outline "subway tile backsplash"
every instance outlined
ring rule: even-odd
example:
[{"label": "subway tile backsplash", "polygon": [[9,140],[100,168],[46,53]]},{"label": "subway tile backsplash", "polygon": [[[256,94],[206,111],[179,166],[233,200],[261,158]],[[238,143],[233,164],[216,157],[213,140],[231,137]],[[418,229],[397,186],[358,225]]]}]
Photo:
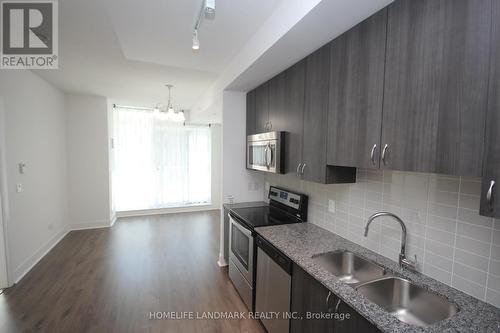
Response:
[{"label": "subway tile backsplash", "polygon": [[[266,175],[266,184],[281,186],[308,194],[309,198],[309,221],[372,250],[397,262],[400,246],[401,229],[397,223],[389,218],[380,218],[371,225],[368,237],[363,237],[363,231],[367,218],[372,214],[382,210],[392,212],[398,215],[404,220],[408,230],[407,251],[412,258],[416,255],[419,271],[500,308],[500,220],[479,216],[478,212],[480,195],[480,179],[474,178],[430,174],[358,169],[357,183],[345,185],[324,185],[303,181],[291,176],[276,175],[270,174]],[[329,201],[334,200],[335,212],[329,212]]]}]

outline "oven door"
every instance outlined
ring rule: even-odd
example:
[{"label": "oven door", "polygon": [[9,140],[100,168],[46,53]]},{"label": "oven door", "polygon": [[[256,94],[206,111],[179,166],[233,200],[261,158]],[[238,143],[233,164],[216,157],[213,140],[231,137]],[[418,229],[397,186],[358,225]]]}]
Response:
[{"label": "oven door", "polygon": [[229,243],[229,251],[230,259],[235,265],[249,284],[253,287],[253,263],[254,245],[254,241],[251,230],[244,227],[229,215],[230,226]]},{"label": "oven door", "polygon": [[251,169],[276,173],[279,173],[279,168],[277,168],[279,156],[277,150],[277,140],[271,140],[269,141],[248,141],[247,150],[247,167]]}]

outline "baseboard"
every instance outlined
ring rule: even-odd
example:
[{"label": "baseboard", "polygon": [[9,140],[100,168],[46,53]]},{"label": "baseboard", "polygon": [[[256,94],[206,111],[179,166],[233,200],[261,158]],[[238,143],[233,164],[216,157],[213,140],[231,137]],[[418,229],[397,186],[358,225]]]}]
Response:
[{"label": "baseboard", "polygon": [[222,253],[220,253],[219,256],[219,260],[217,262],[218,266],[223,267],[228,266],[228,262],[225,259]]},{"label": "baseboard", "polygon": [[115,223],[117,219],[117,217],[116,213],[113,213],[112,217],[111,218],[110,227],[112,227]]},{"label": "baseboard", "polygon": [[202,205],[198,206],[180,207],[173,208],[151,209],[147,210],[143,210],[127,211],[117,212],[116,215],[118,218],[125,217],[133,217],[153,215],[160,215],[177,213],[192,212],[206,211],[213,210],[219,210],[220,208],[219,206],[211,205]]},{"label": "baseboard", "polygon": [[101,220],[99,221],[91,221],[85,222],[73,223],[68,226],[70,230],[81,230],[92,229],[107,228],[111,227],[112,223],[115,223],[111,220]]},{"label": "baseboard", "polygon": [[59,232],[47,242],[22,264],[17,268],[13,272],[13,278],[14,284],[18,283],[38,262],[53,248],[69,233],[70,229],[64,229]]}]

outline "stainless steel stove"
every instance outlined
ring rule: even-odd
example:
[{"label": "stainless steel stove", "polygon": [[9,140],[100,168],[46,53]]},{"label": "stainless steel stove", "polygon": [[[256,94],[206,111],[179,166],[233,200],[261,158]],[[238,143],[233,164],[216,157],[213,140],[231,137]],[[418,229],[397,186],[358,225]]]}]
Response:
[{"label": "stainless steel stove", "polygon": [[254,303],[255,273],[254,269],[256,256],[255,237],[255,228],[259,227],[285,224],[306,222],[307,216],[308,196],[276,187],[270,187],[268,196],[269,200],[269,204],[256,207],[254,203],[249,203],[249,208],[239,203],[238,208],[230,208],[229,213],[230,228],[229,229],[229,276],[249,310],[254,312]]}]

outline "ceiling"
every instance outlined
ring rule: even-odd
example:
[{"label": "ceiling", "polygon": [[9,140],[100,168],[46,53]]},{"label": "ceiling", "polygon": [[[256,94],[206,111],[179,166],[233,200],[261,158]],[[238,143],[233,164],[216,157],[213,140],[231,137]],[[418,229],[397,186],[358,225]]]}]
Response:
[{"label": "ceiling", "polygon": [[150,0],[141,2],[129,0],[59,0],[59,28],[59,70],[39,70],[35,72],[65,92],[106,96],[115,102],[136,105],[150,105],[158,103],[166,103],[167,95],[166,83],[174,84],[173,103],[175,107],[189,109],[214,82],[224,68],[283,0],[255,0],[251,2],[224,0],[217,0],[216,18],[212,21],[204,20],[199,33],[201,49],[195,53],[191,48],[192,31],[201,5],[201,0]]}]

